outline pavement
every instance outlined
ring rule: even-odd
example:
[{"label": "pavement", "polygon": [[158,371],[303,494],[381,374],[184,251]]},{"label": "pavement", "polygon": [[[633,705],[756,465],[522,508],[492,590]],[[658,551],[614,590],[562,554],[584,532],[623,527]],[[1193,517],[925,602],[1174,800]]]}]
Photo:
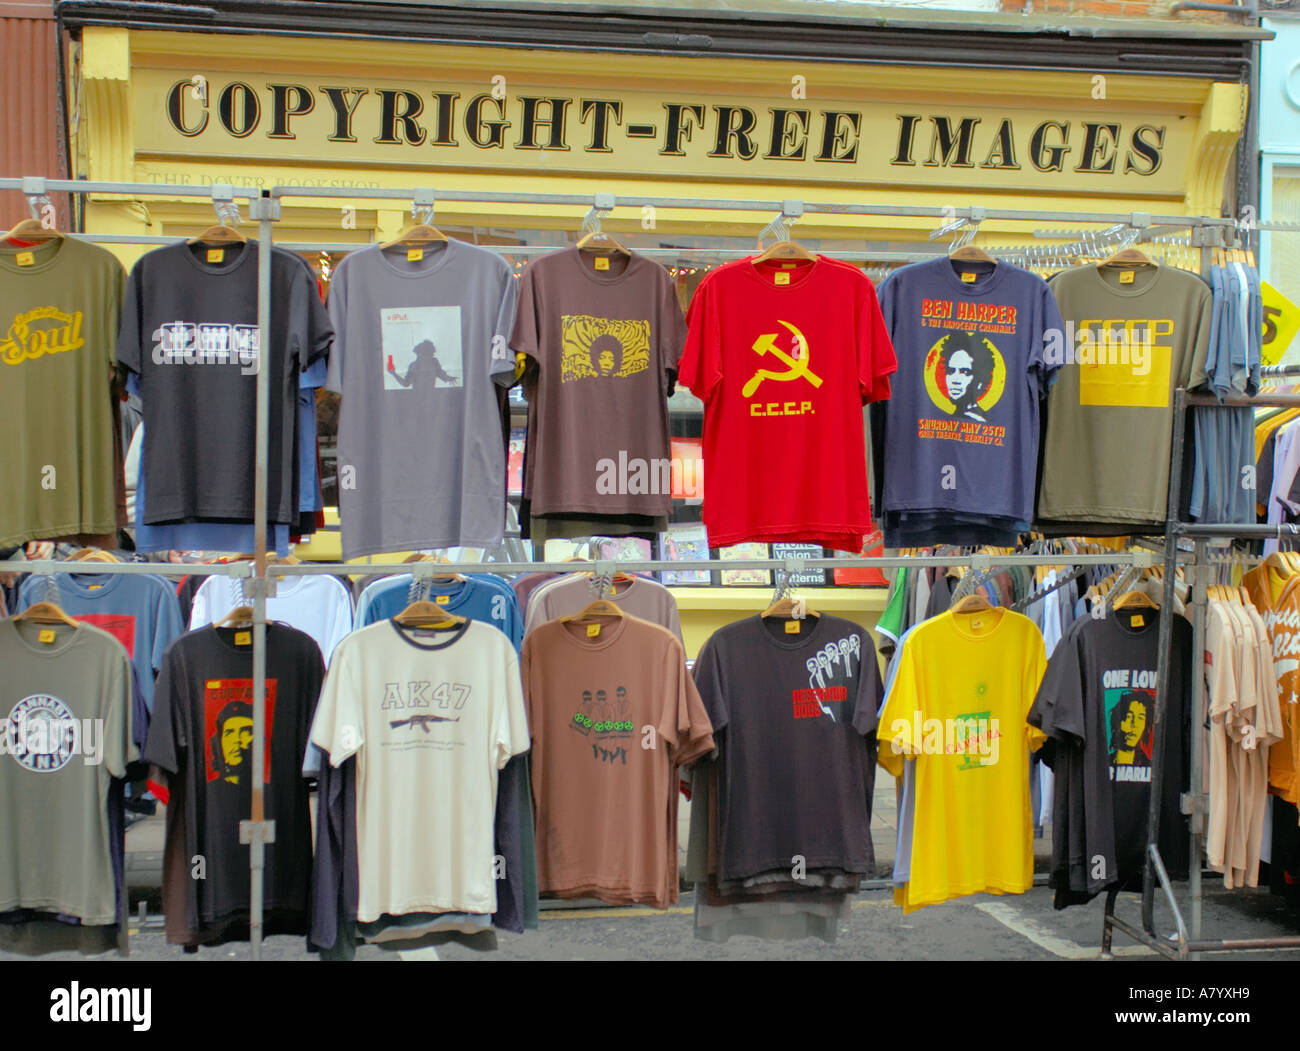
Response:
[{"label": "pavement", "polygon": [[[356,959],[389,961],[478,960],[612,961],[617,960],[1099,960],[1104,899],[1062,911],[1053,909],[1053,893],[1045,884],[1051,849],[1050,827],[1035,842],[1036,886],[1020,896],[975,895],[904,915],[888,889],[866,889],[853,899],[849,921],[841,926],[834,945],[815,939],[773,942],[740,936],[720,945],[696,940],[693,935],[693,893],[684,890],[679,904],[664,911],[641,907],[609,908],[598,902],[543,902],[539,929],[519,935],[499,933],[497,952],[482,953],[456,945],[397,953],[361,946]],[[127,832],[127,877],[132,899],[131,960],[248,960],[248,944],[232,944],[189,954],[166,943],[158,914],[163,825],[161,806],[157,816],[136,822]],[[1202,906],[1202,932],[1205,937],[1259,938],[1300,934],[1300,913],[1263,889],[1225,891],[1219,878],[1206,873]],[[891,871],[895,852],[896,805],[893,779],[882,775],[877,782],[871,828],[880,876]],[[264,941],[263,959],[314,960],[300,937],[272,937]],[[1116,933],[1113,960],[1150,959],[1157,954]],[[1140,895],[1123,895],[1117,913],[1134,923],[1140,923]],[[1245,953],[1248,959],[1297,959],[1297,952],[1273,949]],[[1156,929],[1172,932],[1175,927],[1168,907],[1157,900]],[[1191,910],[1186,884],[1178,884],[1178,899],[1190,924]],[[682,806],[681,844],[686,842],[689,806]],[[147,912],[142,926],[137,911],[143,902]],[[75,954],[54,954],[50,959],[76,959]]]}]

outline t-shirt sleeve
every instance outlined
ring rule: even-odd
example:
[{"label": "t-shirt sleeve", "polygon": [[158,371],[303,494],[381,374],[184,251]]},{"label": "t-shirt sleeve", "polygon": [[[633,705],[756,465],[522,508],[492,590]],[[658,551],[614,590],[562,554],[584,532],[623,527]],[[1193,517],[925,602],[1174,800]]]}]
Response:
[{"label": "t-shirt sleeve", "polygon": [[864,736],[876,730],[878,726],[878,713],[883,692],[883,685],[875,649],[869,634],[864,632],[860,636],[860,651],[861,655],[858,690],[852,722],[854,730]]},{"label": "t-shirt sleeve", "polygon": [[214,616],[214,589],[220,586],[220,581],[217,576],[211,575],[200,586],[195,594],[191,609],[189,624],[189,630],[195,630],[212,623],[218,618]]},{"label": "t-shirt sleeve", "polygon": [[515,380],[515,357],[511,350],[511,339],[515,321],[519,292],[518,283],[509,267],[503,263],[501,274],[501,293],[492,335],[490,353],[490,371],[495,381],[502,386],[510,386]]},{"label": "t-shirt sleeve", "polygon": [[142,760],[172,775],[179,774],[181,759],[188,749],[187,730],[183,716],[183,707],[186,702],[185,668],[180,654],[175,646],[171,646],[164,654],[155,687],[153,712],[148,736]]},{"label": "t-shirt sleeve", "polygon": [[304,369],[328,355],[333,341],[334,331],[332,323],[321,297],[314,273],[308,265],[299,268],[300,273],[295,283],[295,295],[302,306],[303,320],[302,339],[299,366]]},{"label": "t-shirt sleeve", "polygon": [[520,663],[511,650],[503,650],[505,657],[505,686],[503,702],[499,707],[495,730],[496,765],[498,770],[503,769],[512,757],[528,751],[530,747],[529,723],[525,704]]},{"label": "t-shirt sleeve", "polygon": [[341,646],[326,674],[309,740],[330,755],[331,766],[338,767],[348,758],[361,750],[365,743],[363,714],[360,709],[361,690],[354,680],[352,655],[347,647]]},{"label": "t-shirt sleeve", "polygon": [[890,396],[890,378],[897,370],[897,357],[880,307],[875,288],[864,274],[861,279],[862,292],[859,298],[857,345],[858,349],[858,375],[862,403],[888,400]]},{"label": "t-shirt sleeve", "polygon": [[348,268],[346,259],[333,271],[327,296],[326,311],[334,333],[334,342],[329,356],[326,383],[326,389],[333,393],[342,395],[343,391],[345,342],[347,301]]},{"label": "t-shirt sleeve", "polygon": [[126,652],[123,648],[113,663],[113,671],[108,685],[109,699],[103,734],[103,760],[105,768],[112,777],[121,779],[125,776],[127,763],[137,758],[131,737],[132,723],[133,690],[132,665]]},{"label": "t-shirt sleeve", "polygon": [[1062,364],[1064,353],[1049,355],[1045,352],[1050,343],[1065,338],[1066,328],[1056,300],[1046,282],[1042,282],[1040,287],[1039,318],[1039,328],[1034,334],[1031,344],[1032,348],[1029,361],[1029,370],[1036,378],[1039,397],[1046,398]]},{"label": "t-shirt sleeve", "polygon": [[696,396],[705,401],[722,378],[721,335],[718,316],[713,302],[712,281],[707,277],[697,288],[686,315],[686,337],[678,371],[678,381],[690,389]]},{"label": "t-shirt sleeve", "polygon": [[879,765],[895,777],[902,776],[904,758],[920,753],[921,741],[914,739],[914,728],[923,725],[924,713],[922,699],[924,678],[918,657],[918,646],[914,635],[905,641],[896,659],[896,668],[891,686],[880,715],[877,730]]},{"label": "t-shirt sleeve", "polygon": [[1196,390],[1207,383],[1206,364],[1211,336],[1213,309],[1213,296],[1208,286],[1197,277],[1196,280],[1201,285],[1198,306],[1194,316],[1195,330],[1189,334],[1192,353],[1186,360],[1182,383],[1188,390]]},{"label": "t-shirt sleeve", "polygon": [[350,598],[344,587],[340,584],[333,597],[334,607],[322,656],[327,666],[337,646],[353,630],[353,612]]},{"label": "t-shirt sleeve", "polygon": [[167,648],[174,640],[186,631],[181,616],[180,602],[174,591],[163,581],[157,589],[153,646],[151,656],[151,665],[156,672],[160,669],[163,656]]},{"label": "t-shirt sleeve", "polygon": [[1079,651],[1078,632],[1070,632],[1058,644],[1042,675],[1034,700],[1026,716],[1027,724],[1044,736],[1063,741],[1083,743],[1087,737],[1084,719],[1084,678]]},{"label": "t-shirt sleeve", "polygon": [[513,351],[535,359],[539,357],[541,336],[539,320],[537,314],[537,305],[535,273],[532,267],[525,267],[518,281],[517,302],[510,338],[510,346]]},{"label": "t-shirt sleeve", "polygon": [[674,766],[685,766],[702,756],[712,754],[715,745],[710,719],[695,683],[686,671],[684,653],[680,645],[674,640],[673,644],[664,648],[665,665],[664,672],[666,683],[671,684],[669,692],[676,702],[668,706],[665,713],[674,712],[672,725],[660,727],[659,733],[669,741],[671,748],[670,756]]},{"label": "t-shirt sleeve", "polygon": [[144,364],[143,331],[143,275],[144,261],[142,258],[133,268],[127,281],[118,332],[117,347],[117,359],[119,363],[137,375],[142,373]]},{"label": "t-shirt sleeve", "polygon": [[659,311],[659,355],[665,381],[678,372],[687,336],[686,320],[673,280],[669,277],[661,282]]},{"label": "t-shirt sleeve", "polygon": [[535,700],[531,675],[532,656],[534,645],[532,640],[526,636],[521,649],[520,660],[520,675],[523,691],[523,701],[527,725],[531,728],[536,722]]},{"label": "t-shirt sleeve", "polygon": [[1026,738],[1030,749],[1037,752],[1047,740],[1047,735],[1038,727],[1028,722],[1028,715],[1034,703],[1044,678],[1047,666],[1045,644],[1041,634],[1035,629],[1030,635],[1025,673],[1027,678],[1024,691],[1025,701]]},{"label": "t-shirt sleeve", "polygon": [[727,701],[727,684],[716,644],[710,639],[705,643],[698,656],[693,669],[693,682],[711,726],[716,744],[729,722],[729,709]]}]

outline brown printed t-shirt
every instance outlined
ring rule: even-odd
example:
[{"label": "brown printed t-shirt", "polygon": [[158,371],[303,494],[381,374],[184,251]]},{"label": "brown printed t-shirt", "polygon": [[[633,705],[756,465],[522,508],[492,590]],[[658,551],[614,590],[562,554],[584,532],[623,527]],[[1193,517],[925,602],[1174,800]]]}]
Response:
[{"label": "brown printed t-shirt", "polygon": [[710,723],[694,683],[686,673],[683,648],[667,630],[631,616],[598,618],[586,623],[546,622],[525,639],[522,654],[522,675],[532,741],[532,778],[536,812],[536,844],[539,893],[556,897],[596,897],[610,903],[642,902],[663,908],[677,900],[677,857],[673,794],[677,788],[676,768],[714,750]]},{"label": "brown printed t-shirt", "polygon": [[0,421],[0,448],[14,472],[0,502],[0,548],[31,540],[90,534],[115,536],[122,487],[120,441],[111,384],[125,281],[122,265],[105,249],[71,238],[58,238],[23,249],[0,243],[0,389],[5,395]]},{"label": "brown printed t-shirt", "polygon": [[667,403],[669,372],[676,369],[685,340],[685,321],[672,279],[664,268],[638,253],[598,255],[567,248],[535,260],[522,273],[511,346],[531,360],[523,382],[529,405],[524,490],[534,515],[565,513],[667,515],[671,502],[667,464],[670,456]]}]

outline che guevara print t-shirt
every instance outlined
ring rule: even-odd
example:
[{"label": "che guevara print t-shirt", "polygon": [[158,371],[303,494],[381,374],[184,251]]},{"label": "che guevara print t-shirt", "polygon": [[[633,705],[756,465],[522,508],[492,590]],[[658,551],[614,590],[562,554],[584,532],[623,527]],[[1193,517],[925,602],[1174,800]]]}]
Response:
[{"label": "che guevara print t-shirt", "polygon": [[711,548],[747,541],[804,541],[839,550],[860,550],[870,523],[862,405],[888,397],[896,361],[872,284],[861,269],[823,256],[812,260],[738,260],[713,270],[698,287],[687,314],[688,334],[678,378],[705,402],[703,442],[706,471],[703,515]]}]

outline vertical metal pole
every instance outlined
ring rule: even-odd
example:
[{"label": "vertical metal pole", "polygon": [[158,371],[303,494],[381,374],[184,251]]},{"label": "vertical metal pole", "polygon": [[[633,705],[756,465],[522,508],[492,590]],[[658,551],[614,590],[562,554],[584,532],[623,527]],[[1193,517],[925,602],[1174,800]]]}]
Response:
[{"label": "vertical metal pole", "polygon": [[250,924],[251,959],[260,961],[263,924],[264,874],[264,769],[266,656],[267,494],[269,443],[269,369],[271,358],[270,316],[271,308],[271,261],[272,217],[271,200],[265,198],[254,202],[259,223],[258,256],[258,287],[259,365],[256,378],[256,413],[254,539],[253,724],[250,860],[251,877]]},{"label": "vertical metal pole", "polygon": [[[1164,771],[1163,757],[1170,668],[1178,536],[1178,522],[1182,472],[1184,456],[1185,406],[1186,391],[1180,387],[1175,392],[1173,418],[1172,451],[1168,495],[1164,560],[1164,592],[1159,619],[1157,684],[1153,739],[1154,748],[1149,791],[1148,822],[1148,847],[1158,847],[1161,791]],[[1155,870],[1152,853],[1148,848],[1144,873],[1142,907],[1143,927],[1150,936],[1155,936],[1154,921]]]},{"label": "vertical metal pole", "polygon": [[[1189,891],[1191,898],[1190,936],[1194,940],[1201,938],[1202,911],[1201,888],[1202,863],[1206,825],[1206,795],[1203,789],[1206,700],[1204,661],[1207,602],[1205,574],[1209,571],[1206,561],[1207,540],[1197,539],[1195,543],[1190,600],[1192,607],[1191,713],[1189,795],[1192,802],[1189,871]],[[1200,954],[1193,953],[1191,958],[1198,959]]]}]

